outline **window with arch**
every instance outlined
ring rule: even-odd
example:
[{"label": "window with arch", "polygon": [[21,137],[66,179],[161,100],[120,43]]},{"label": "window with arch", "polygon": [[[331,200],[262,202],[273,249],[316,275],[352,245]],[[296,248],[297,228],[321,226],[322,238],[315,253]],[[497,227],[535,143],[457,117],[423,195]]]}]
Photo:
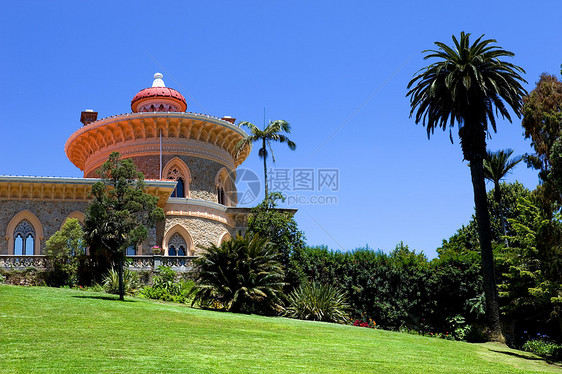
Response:
[{"label": "window with arch", "polygon": [[170,196],[173,197],[184,198],[189,197],[189,184],[191,180],[189,170],[185,164],[179,158],[175,158],[169,162],[164,169],[164,178],[167,180],[173,180],[177,181],[176,187]]},{"label": "window with arch", "polygon": [[219,204],[229,206],[230,204],[229,194],[230,192],[230,178],[225,168],[222,168],[217,175],[215,179],[217,197],[217,201]]},{"label": "window with arch", "polygon": [[226,205],[226,202],[224,189],[222,186],[218,186],[217,189],[217,195],[218,203],[224,205]]},{"label": "window with arch", "polygon": [[168,243],[168,256],[186,256],[187,254],[187,245],[185,240],[179,233],[175,233],[170,239]]},{"label": "window with arch", "polygon": [[35,230],[32,224],[27,220],[22,220],[16,227],[13,234],[14,240],[14,255],[33,255],[34,251],[35,241],[36,235]]}]

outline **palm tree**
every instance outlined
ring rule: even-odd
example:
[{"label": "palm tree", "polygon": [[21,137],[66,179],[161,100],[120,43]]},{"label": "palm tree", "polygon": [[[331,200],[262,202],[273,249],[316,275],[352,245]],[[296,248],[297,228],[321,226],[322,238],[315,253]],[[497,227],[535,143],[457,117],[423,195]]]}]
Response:
[{"label": "palm tree", "polygon": [[424,59],[436,58],[438,60],[418,72],[408,84],[411,108],[410,116],[415,115],[415,123],[422,123],[427,129],[428,139],[436,128],[449,129],[452,141],[451,130],[455,123],[460,127],[458,132],[464,157],[470,164],[481,253],[487,318],[492,340],[504,341],[500,326],[498,296],[495,279],[491,237],[490,221],[487,205],[483,163],[486,153],[486,138],[491,128],[496,132],[496,123],[494,112],[511,121],[511,117],[506,104],[519,116],[523,96],[527,93],[520,83],[526,81],[519,75],[525,71],[517,66],[499,59],[505,57],[512,57],[513,53],[492,45],[496,40],[482,40],[483,34],[471,45],[469,40],[470,34],[461,33],[459,40],[453,35],[454,47],[435,41],[438,50],[428,50]]},{"label": "palm tree", "polygon": [[258,154],[263,160],[264,168],[265,194],[265,200],[268,196],[267,169],[266,161],[269,151],[275,164],[275,159],[271,145],[272,141],[283,143],[287,143],[288,147],[292,150],[296,150],[296,144],[287,137],[280,133],[290,133],[290,126],[288,122],[281,120],[277,120],[271,122],[262,130],[250,122],[241,122],[240,125],[249,128],[251,134],[247,137],[241,140],[237,145],[237,149],[240,150],[246,146],[255,142],[261,142],[261,147]]},{"label": "palm tree", "polygon": [[196,284],[190,293],[195,295],[192,304],[198,302],[204,306],[213,306],[223,308],[227,311],[235,312],[269,314],[273,312],[278,312],[282,310],[281,301],[283,287],[284,271],[279,259],[279,254],[275,246],[265,238],[248,234],[244,236],[238,236],[222,243],[218,246],[214,244],[204,249],[202,256],[195,260],[196,268]]},{"label": "palm tree", "polygon": [[[506,230],[505,219],[502,208],[501,193],[500,182],[518,163],[522,161],[522,157],[520,156],[510,158],[514,151],[510,148],[505,150],[500,150],[495,152],[487,151],[486,157],[484,159],[483,163],[485,179],[492,181],[494,184],[494,199],[498,202],[500,219],[503,236],[506,237]],[[505,242],[506,246],[509,246],[507,238],[505,238]]]}]

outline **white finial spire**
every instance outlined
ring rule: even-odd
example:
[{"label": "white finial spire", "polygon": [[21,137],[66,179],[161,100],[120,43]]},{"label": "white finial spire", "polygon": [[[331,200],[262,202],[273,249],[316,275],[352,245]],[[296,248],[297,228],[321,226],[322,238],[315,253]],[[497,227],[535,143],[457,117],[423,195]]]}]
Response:
[{"label": "white finial spire", "polygon": [[161,73],[158,73],[154,74],[154,80],[152,86],[153,87],[165,87],[164,81],[162,80],[163,76]]}]

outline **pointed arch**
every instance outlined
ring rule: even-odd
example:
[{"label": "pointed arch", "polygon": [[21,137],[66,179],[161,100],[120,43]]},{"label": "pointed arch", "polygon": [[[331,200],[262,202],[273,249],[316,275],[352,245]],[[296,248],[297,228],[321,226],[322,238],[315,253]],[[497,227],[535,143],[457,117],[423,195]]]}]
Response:
[{"label": "pointed arch", "polygon": [[27,210],[23,210],[16,214],[9,222],[7,226],[6,233],[6,239],[8,243],[8,254],[13,256],[14,252],[14,234],[17,227],[20,223],[24,221],[28,221],[33,227],[35,235],[33,249],[33,255],[39,255],[40,253],[41,244],[44,238],[44,234],[43,227],[38,218],[31,212]]},{"label": "pointed arch", "polygon": [[170,228],[164,236],[163,241],[162,247],[165,256],[169,256],[169,244],[171,239],[173,239],[174,235],[177,234],[185,241],[186,247],[186,256],[193,256],[193,240],[188,230],[179,224],[177,224]]},{"label": "pointed arch", "polygon": [[220,237],[218,241],[218,244],[219,246],[224,242],[231,240],[232,237],[228,231],[225,231]]},{"label": "pointed arch", "polygon": [[85,216],[83,212],[79,211],[75,211],[71,213],[62,221],[60,228],[65,224],[68,219],[76,219],[80,222],[82,226],[84,226],[85,218]]},{"label": "pointed arch", "polygon": [[175,157],[169,161],[163,169],[162,178],[168,180],[174,180],[178,181],[178,185],[172,194],[172,197],[182,197],[189,198],[190,189],[189,186],[192,180],[190,171],[184,161],[177,157]]},{"label": "pointed arch", "polygon": [[217,199],[217,203],[227,206],[231,206],[232,202],[231,196],[233,189],[233,182],[228,171],[225,167],[222,167],[217,173],[215,177],[215,183]]}]

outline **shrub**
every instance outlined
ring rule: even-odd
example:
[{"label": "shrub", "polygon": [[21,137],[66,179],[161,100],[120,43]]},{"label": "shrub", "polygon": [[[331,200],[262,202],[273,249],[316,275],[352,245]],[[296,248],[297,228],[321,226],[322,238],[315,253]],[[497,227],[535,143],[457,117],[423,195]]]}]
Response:
[{"label": "shrub", "polygon": [[562,345],[547,341],[541,340],[529,340],[522,346],[523,350],[527,351],[546,358],[557,360],[562,360]]},{"label": "shrub", "polygon": [[301,252],[305,245],[304,238],[304,233],[298,229],[297,223],[291,213],[276,209],[278,200],[284,201],[283,195],[278,192],[273,192],[268,195],[264,201],[251,210],[251,214],[248,218],[248,233],[265,238],[274,245],[279,253],[279,260],[285,271],[285,276],[284,281],[286,284],[284,290],[287,292],[306,280],[301,267]]},{"label": "shrub", "polygon": [[[105,292],[113,294],[119,294],[119,273],[115,269],[111,269],[105,276],[103,281],[103,285]],[[125,294],[130,295],[134,294],[134,290],[138,287],[138,278],[137,274],[127,269],[124,269],[123,278],[123,282],[124,290]]]},{"label": "shrub", "polygon": [[171,268],[163,266],[158,267],[158,275],[154,276],[153,285],[143,287],[139,292],[139,296],[147,298],[178,303],[187,303],[190,299],[189,294],[195,283],[191,280],[177,280],[177,275]]},{"label": "shrub", "polygon": [[9,284],[15,285],[30,286],[42,286],[46,284],[46,280],[48,277],[46,271],[38,269],[34,267],[30,267],[20,270],[3,270],[4,283]]},{"label": "shrub", "polygon": [[45,252],[51,271],[48,278],[51,285],[58,286],[66,285],[71,287],[78,284],[79,257],[85,253],[85,247],[83,239],[83,231],[78,219],[68,219],[63,225],[61,229],[53,234],[46,242]]},{"label": "shrub", "polygon": [[422,332],[450,332],[446,319],[451,316],[460,315],[465,316],[468,324],[475,324],[477,317],[476,313],[470,313],[471,305],[465,303],[467,299],[475,298],[482,293],[480,269],[477,254],[467,254],[447,253],[440,258],[429,261],[421,254],[411,250],[401,242],[390,254],[368,248],[362,248],[347,252],[330,251],[325,247],[307,247],[302,252],[302,267],[309,280],[338,285],[346,292],[352,318],[364,322],[374,319],[384,329],[398,330],[402,327]]},{"label": "shrub", "polygon": [[460,315],[455,316],[447,319],[452,336],[456,340],[466,340],[472,330],[472,326],[466,323],[466,321],[464,317]]},{"label": "shrub", "polygon": [[171,294],[177,294],[179,290],[179,284],[175,282],[177,275],[170,267],[162,266],[158,266],[158,275],[154,276],[153,283],[153,287],[160,288],[164,289]]},{"label": "shrub", "polygon": [[91,286],[83,288],[85,289],[83,290],[94,292],[102,292],[104,291],[104,287],[101,285],[97,283],[95,283]]},{"label": "shrub", "polygon": [[243,237],[239,236],[223,243],[219,246],[213,245],[204,249],[203,253],[195,262],[197,275],[196,284],[191,293],[194,297],[192,305],[197,302],[202,306],[221,308],[231,312],[266,314],[276,313],[282,311],[282,289],[284,285],[284,272],[281,264],[278,259],[279,253],[267,239],[249,234]]},{"label": "shrub", "polygon": [[296,289],[288,297],[289,307],[285,310],[285,315],[291,318],[320,321],[342,323],[346,323],[349,318],[348,314],[349,306],[346,301],[345,294],[339,289],[329,284],[324,284],[317,282],[304,283]]}]

